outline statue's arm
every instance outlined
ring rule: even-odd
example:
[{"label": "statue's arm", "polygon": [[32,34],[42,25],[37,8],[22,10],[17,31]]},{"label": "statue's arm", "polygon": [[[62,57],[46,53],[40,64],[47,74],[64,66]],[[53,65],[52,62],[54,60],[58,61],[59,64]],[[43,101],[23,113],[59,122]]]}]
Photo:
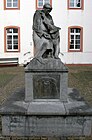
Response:
[{"label": "statue's arm", "polygon": [[40,38],[41,36],[42,38],[43,32],[41,28],[41,15],[39,11],[36,11],[33,18],[33,30],[36,31],[36,32]]},{"label": "statue's arm", "polygon": [[55,26],[51,15],[49,15],[49,21],[48,19],[43,12],[42,16],[43,22],[46,28],[48,29],[49,33],[51,33],[51,34],[59,31],[61,28],[60,28],[56,26]]},{"label": "statue's arm", "polygon": [[50,14],[49,17],[49,21],[43,13],[42,17],[44,25],[46,26],[48,30],[52,30],[54,27],[54,23],[52,18]]}]

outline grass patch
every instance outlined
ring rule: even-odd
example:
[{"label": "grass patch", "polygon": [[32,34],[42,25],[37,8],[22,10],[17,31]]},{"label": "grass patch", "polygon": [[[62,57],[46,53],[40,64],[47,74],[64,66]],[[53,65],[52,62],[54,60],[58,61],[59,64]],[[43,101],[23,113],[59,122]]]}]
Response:
[{"label": "grass patch", "polygon": [[92,71],[80,71],[82,72],[72,73],[73,79],[75,78],[75,79],[78,83],[78,85],[82,83],[84,85],[88,86],[88,85],[92,80]]},{"label": "grass patch", "polygon": [[69,87],[78,89],[82,97],[84,97],[84,98],[86,101],[87,102],[92,106],[92,66],[88,67],[75,67],[71,66],[73,67],[69,67],[69,80],[68,78]]},{"label": "grass patch", "polygon": [[4,87],[7,83],[8,85],[8,81],[9,82],[17,75],[13,74],[7,74],[3,73],[1,74],[0,75],[0,88]]},{"label": "grass patch", "polygon": [[78,81],[84,82],[88,82],[92,80],[92,71],[82,71],[76,74],[76,78],[80,80]]}]

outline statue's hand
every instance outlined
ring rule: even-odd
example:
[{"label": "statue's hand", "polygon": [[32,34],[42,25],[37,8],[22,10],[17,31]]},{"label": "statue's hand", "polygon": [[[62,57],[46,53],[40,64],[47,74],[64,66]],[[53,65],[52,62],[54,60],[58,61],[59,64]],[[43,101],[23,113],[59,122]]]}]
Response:
[{"label": "statue's hand", "polygon": [[51,39],[51,36],[48,34],[44,33],[43,36],[47,39]]},{"label": "statue's hand", "polygon": [[44,20],[46,18],[45,13],[42,12],[41,15],[42,19]]},{"label": "statue's hand", "polygon": [[44,35],[40,32],[37,33],[40,38]]},{"label": "statue's hand", "polygon": [[59,31],[61,28],[53,26],[55,27],[51,30],[50,31],[51,35],[52,34]]},{"label": "statue's hand", "polygon": [[56,39],[59,38],[59,31],[55,32],[54,32],[50,34],[52,39]]},{"label": "statue's hand", "polygon": [[45,32],[41,31],[42,32],[37,33],[40,38],[42,38],[43,37],[47,39],[51,39],[51,36]]}]

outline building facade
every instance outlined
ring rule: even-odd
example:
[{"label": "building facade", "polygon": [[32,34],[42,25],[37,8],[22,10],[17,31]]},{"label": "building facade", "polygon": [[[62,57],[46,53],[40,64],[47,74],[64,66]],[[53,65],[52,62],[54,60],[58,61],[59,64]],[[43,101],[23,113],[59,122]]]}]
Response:
[{"label": "building facade", "polygon": [[53,9],[51,13],[55,23],[55,25],[61,28],[60,33],[60,52],[61,52],[59,56],[64,63],[69,64],[92,64],[92,39],[91,35],[92,31],[91,23],[92,23],[91,17],[92,11],[92,0],[1,0],[0,5],[0,59],[17,58],[19,59],[19,64],[23,64],[25,59],[25,56],[29,55],[27,59],[29,59],[34,56],[33,55],[34,45],[33,46],[32,31],[33,17],[35,10],[39,9],[43,9],[42,8],[45,3],[49,3],[52,5]]}]

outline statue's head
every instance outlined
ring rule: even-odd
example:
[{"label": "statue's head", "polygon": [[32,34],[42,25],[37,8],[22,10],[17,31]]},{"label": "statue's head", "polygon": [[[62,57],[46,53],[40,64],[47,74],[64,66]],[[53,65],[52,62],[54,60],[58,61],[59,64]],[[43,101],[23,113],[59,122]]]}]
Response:
[{"label": "statue's head", "polygon": [[46,8],[44,9],[48,9],[52,10],[52,6],[48,3],[44,5],[43,8],[43,9]]},{"label": "statue's head", "polygon": [[46,13],[50,13],[52,9],[52,6],[48,3],[44,5],[43,8]]}]

